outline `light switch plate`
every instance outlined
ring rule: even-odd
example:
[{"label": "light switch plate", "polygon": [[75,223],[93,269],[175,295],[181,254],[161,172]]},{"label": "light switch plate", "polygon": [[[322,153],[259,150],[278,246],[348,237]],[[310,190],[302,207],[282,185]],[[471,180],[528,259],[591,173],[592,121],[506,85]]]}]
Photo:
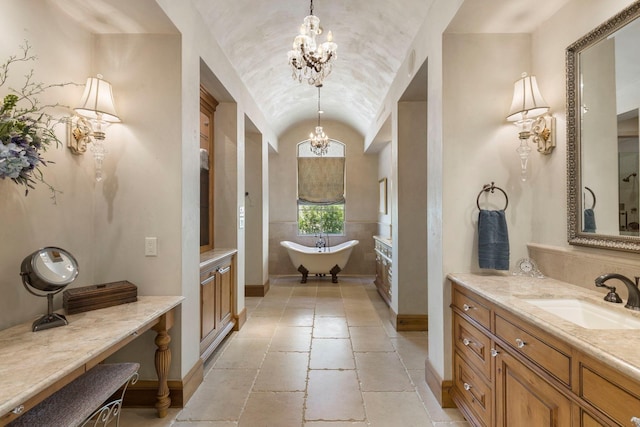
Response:
[{"label": "light switch plate", "polygon": [[157,256],[157,237],[145,237],[145,256]]}]

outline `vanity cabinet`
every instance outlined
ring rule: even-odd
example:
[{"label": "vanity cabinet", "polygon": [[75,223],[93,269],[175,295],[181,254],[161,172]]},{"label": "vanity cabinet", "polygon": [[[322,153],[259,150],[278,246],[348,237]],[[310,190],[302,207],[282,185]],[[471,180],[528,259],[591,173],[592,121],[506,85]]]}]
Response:
[{"label": "vanity cabinet", "polygon": [[564,341],[511,311],[497,306],[473,291],[454,282],[452,288],[453,334],[453,386],[450,393],[458,407],[472,425],[509,427],[520,426],[636,426],[630,419],[640,416],[640,383],[576,349]]},{"label": "vanity cabinet", "polygon": [[512,355],[501,347],[496,345],[496,373],[495,390],[496,412],[496,426],[516,426],[520,425],[537,426],[571,426],[572,412],[572,404],[570,400],[542,377],[529,368],[526,361]]},{"label": "vanity cabinet", "polygon": [[389,306],[391,303],[392,295],[391,291],[393,270],[392,255],[392,249],[391,242],[386,239],[374,236],[376,259],[376,276],[374,282],[380,295]]},{"label": "vanity cabinet", "polygon": [[224,338],[235,326],[235,319],[233,311],[234,303],[234,281],[233,276],[234,256],[227,256],[209,263],[203,266],[201,262],[200,281],[200,355],[202,360],[206,360]]}]

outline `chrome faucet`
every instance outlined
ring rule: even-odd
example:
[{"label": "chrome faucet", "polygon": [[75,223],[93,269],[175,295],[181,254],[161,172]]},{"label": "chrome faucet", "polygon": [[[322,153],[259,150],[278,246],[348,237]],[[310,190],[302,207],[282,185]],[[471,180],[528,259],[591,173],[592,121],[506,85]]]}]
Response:
[{"label": "chrome faucet", "polygon": [[626,285],[628,292],[628,299],[625,308],[640,311],[640,290],[638,286],[640,279],[637,275],[635,278],[635,283],[625,276],[615,273],[609,273],[600,276],[594,280],[597,287],[605,287],[610,291],[605,298],[606,301],[615,302],[622,302],[619,296],[615,292],[615,287],[606,286],[604,283],[610,279],[617,279]]},{"label": "chrome faucet", "polygon": [[321,252],[325,247],[326,249],[326,244],[325,240],[322,236],[322,233],[320,233],[316,235],[317,239],[315,245],[318,250],[318,252]]}]

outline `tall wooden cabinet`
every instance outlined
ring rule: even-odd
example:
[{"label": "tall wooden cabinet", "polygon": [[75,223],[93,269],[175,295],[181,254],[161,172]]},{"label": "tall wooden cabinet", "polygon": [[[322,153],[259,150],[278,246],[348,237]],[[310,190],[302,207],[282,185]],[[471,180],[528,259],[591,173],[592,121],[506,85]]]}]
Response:
[{"label": "tall wooden cabinet", "polygon": [[453,330],[453,386],[451,392],[453,400],[472,426],[527,427],[532,426],[583,427],[606,426],[640,426],[640,383],[573,347],[563,340],[510,311],[496,305],[465,287],[454,282],[452,290]]},{"label": "tall wooden cabinet", "polygon": [[200,281],[201,321],[200,326],[200,354],[202,360],[206,360],[230,331],[235,327],[236,321],[234,314],[234,264],[234,255],[227,255],[201,264]]},{"label": "tall wooden cabinet", "polygon": [[218,103],[207,91],[202,85],[200,88],[200,203],[200,253],[205,252],[213,249],[214,245],[214,163],[214,154],[215,150],[214,137],[214,115]]}]

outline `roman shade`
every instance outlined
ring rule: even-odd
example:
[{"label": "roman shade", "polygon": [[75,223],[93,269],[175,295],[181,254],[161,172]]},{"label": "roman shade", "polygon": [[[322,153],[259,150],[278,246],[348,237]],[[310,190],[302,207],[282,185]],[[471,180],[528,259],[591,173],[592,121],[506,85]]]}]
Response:
[{"label": "roman shade", "polygon": [[298,157],[298,199],[299,203],[327,204],[344,203],[344,195],[345,157]]}]

